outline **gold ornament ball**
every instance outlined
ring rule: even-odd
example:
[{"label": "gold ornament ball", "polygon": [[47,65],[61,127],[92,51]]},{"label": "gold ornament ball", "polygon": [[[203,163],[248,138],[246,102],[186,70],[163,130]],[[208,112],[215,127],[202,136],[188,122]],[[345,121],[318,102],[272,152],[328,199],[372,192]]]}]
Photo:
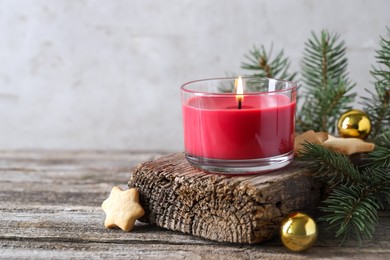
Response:
[{"label": "gold ornament ball", "polygon": [[286,219],[282,221],[280,229],[280,234],[281,240],[284,246],[293,251],[298,252],[306,250],[313,246],[317,238],[317,229],[315,221],[310,217],[304,213],[296,212],[288,215]]},{"label": "gold ornament ball", "polygon": [[364,139],[370,134],[371,130],[371,121],[368,115],[364,112],[360,110],[354,109],[346,112],[342,114],[338,121],[337,125],[339,133],[341,137],[352,137],[357,138]]}]

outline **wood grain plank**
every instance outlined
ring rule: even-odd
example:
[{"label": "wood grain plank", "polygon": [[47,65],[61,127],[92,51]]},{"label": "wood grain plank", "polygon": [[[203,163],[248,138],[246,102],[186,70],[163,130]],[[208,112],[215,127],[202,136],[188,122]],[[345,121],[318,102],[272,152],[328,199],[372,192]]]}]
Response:
[{"label": "wood grain plank", "polygon": [[185,259],[255,259],[259,258],[282,259],[327,258],[347,258],[386,259],[390,254],[390,213],[383,211],[377,231],[373,239],[364,243],[362,247],[356,247],[351,242],[345,247],[338,247],[338,242],[327,233],[321,233],[320,238],[315,247],[303,254],[295,254],[282,247],[277,237],[265,243],[252,245],[237,245],[216,242],[138,222],[134,231],[127,233],[117,229],[106,229],[103,225],[104,213],[99,206],[108,195],[113,185],[120,185],[126,187],[130,172],[139,163],[156,158],[160,153],[105,152],[97,151],[0,151],[0,259],[26,259],[112,258]]}]

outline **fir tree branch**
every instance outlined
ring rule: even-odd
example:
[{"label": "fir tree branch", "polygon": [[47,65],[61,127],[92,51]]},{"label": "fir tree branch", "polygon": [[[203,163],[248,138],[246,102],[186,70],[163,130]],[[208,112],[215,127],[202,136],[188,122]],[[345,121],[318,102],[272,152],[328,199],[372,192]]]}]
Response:
[{"label": "fir tree branch", "polygon": [[376,139],[374,140],[377,145],[385,147],[390,149],[390,128],[389,128],[380,135],[376,137]]},{"label": "fir tree branch", "polygon": [[336,123],[336,117],[332,117],[331,115],[333,115],[346,108],[342,106],[343,102],[351,97],[349,96],[351,95],[346,95],[347,89],[344,87],[346,87],[346,83],[341,79],[337,82],[339,82],[339,86],[334,87],[333,84],[334,83],[328,84],[332,87],[328,91],[333,94],[332,96],[333,98],[328,100],[324,100],[323,102],[324,104],[323,111],[321,111],[322,117],[321,128],[325,131],[334,132],[334,130]]},{"label": "fir tree branch", "polygon": [[241,68],[248,70],[255,71],[254,76],[270,78],[283,79],[291,81],[295,79],[296,73],[290,74],[288,71],[290,66],[290,62],[288,58],[284,56],[283,49],[272,59],[273,45],[267,53],[263,45],[259,48],[253,45],[253,49],[248,52],[250,53],[243,56],[248,60],[242,63]]},{"label": "fir tree branch", "polygon": [[378,136],[377,137],[374,141],[375,141],[376,146],[373,152],[369,153],[369,154],[366,160],[367,161],[364,167],[369,168],[380,168],[389,169],[389,173],[390,171],[390,129],[387,130],[387,131]]},{"label": "fir tree branch", "polygon": [[364,173],[365,178],[365,182],[370,188],[370,192],[372,192],[376,197],[377,201],[380,205],[380,209],[383,209],[383,203],[381,202],[390,203],[390,176],[389,169],[387,168],[366,168],[363,173]]},{"label": "fir tree branch", "polygon": [[[377,211],[383,207],[383,202],[390,203],[390,179],[389,168],[373,167],[366,167],[362,172],[352,164],[348,157],[318,144],[310,143],[306,143],[300,153],[300,159],[309,162],[310,166],[313,170],[313,177],[317,178],[325,182],[327,186],[331,191],[327,199],[323,202],[324,206],[320,207],[321,211],[325,213],[319,220],[327,222],[330,229],[335,230],[336,237],[342,237],[343,240],[351,236],[358,239],[360,243],[362,239],[371,238],[378,220]],[[390,146],[390,130],[379,142],[385,146]]]},{"label": "fir tree branch", "polygon": [[[376,51],[377,54],[376,58],[378,65],[377,67],[373,66],[373,70],[369,72],[374,77],[375,93],[367,89],[364,90],[371,96],[369,97],[362,97],[363,101],[364,111],[369,115],[373,125],[370,137],[374,138],[382,132],[386,128],[390,128],[390,39],[384,39],[386,38],[381,37],[379,43],[380,49]],[[390,28],[387,28],[388,36],[390,38]]]},{"label": "fir tree branch", "polygon": [[362,97],[363,101],[364,99],[363,105],[365,106],[364,111],[369,115],[372,122],[372,130],[371,137],[374,138],[381,133],[382,127],[390,124],[390,84],[388,88],[381,85],[377,82],[375,86],[376,94],[367,89],[364,90],[372,96],[370,97]]},{"label": "fir tree branch", "polygon": [[299,158],[300,160],[309,162],[309,167],[314,171],[313,176],[327,183],[330,188],[334,187],[340,184],[346,184],[350,185],[356,183],[360,181],[362,177],[360,173],[356,167],[351,163],[348,157],[343,154],[337,152],[327,148],[321,145],[313,143],[304,143],[302,149],[299,154]]},{"label": "fir tree branch", "polygon": [[386,168],[390,169],[390,149],[388,148],[383,147],[379,146],[380,147],[376,147],[373,152],[371,152],[368,156],[368,160],[369,160],[367,164],[364,165],[367,167],[382,168]]},{"label": "fir tree branch", "polygon": [[380,169],[367,169],[363,174],[363,178],[358,182],[351,185],[343,184],[335,188],[324,202],[324,206],[319,208],[326,214],[319,219],[329,223],[328,229],[336,229],[336,236],[342,236],[343,240],[352,234],[352,238],[357,238],[360,243],[362,239],[371,238],[375,231],[375,227],[378,221],[377,211],[383,208],[383,201],[390,202],[390,176],[386,170]]},{"label": "fir tree branch", "polygon": [[321,221],[325,221],[329,224],[328,229],[332,230],[336,230],[336,237],[342,237],[343,241],[350,236],[357,239],[361,244],[362,238],[370,238],[374,232],[378,219],[377,211],[380,207],[376,200],[375,196],[367,188],[362,185],[358,185],[350,186],[342,185],[335,188],[324,202],[325,207],[319,208],[326,214],[318,219]]},{"label": "fir tree branch", "polygon": [[351,92],[355,84],[350,82],[348,78],[347,69],[346,47],[344,42],[339,40],[339,35],[335,34],[330,34],[324,30],[319,37],[313,32],[309,40],[305,44],[302,73],[305,90],[304,95],[305,104],[298,113],[297,118],[297,130],[302,132],[309,130],[335,132],[335,124],[340,113],[350,108],[349,104],[353,101],[356,94]]}]

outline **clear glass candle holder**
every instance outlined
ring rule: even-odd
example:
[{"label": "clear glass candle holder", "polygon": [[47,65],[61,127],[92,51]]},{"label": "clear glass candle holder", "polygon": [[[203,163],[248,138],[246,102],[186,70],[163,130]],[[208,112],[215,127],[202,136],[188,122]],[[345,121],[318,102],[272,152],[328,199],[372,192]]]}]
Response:
[{"label": "clear glass candle holder", "polygon": [[252,77],[242,77],[242,79],[232,78],[220,78],[200,80],[189,82],[181,86],[182,108],[184,132],[185,155],[187,160],[194,166],[209,172],[214,172],[226,174],[248,174],[266,172],[278,169],[287,165],[293,160],[294,152],[294,139],[296,96],[297,87],[295,83],[287,81],[268,78]]}]

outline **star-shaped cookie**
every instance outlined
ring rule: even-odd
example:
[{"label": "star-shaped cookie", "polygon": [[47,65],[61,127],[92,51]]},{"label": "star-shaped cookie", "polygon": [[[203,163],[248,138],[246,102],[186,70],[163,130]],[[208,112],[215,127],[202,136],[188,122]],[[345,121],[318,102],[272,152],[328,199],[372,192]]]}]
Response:
[{"label": "star-shaped cookie", "polygon": [[374,150],[376,144],[372,143],[366,142],[358,138],[344,138],[336,137],[329,135],[329,138],[323,144],[324,146],[347,155],[351,155],[357,153],[370,152]]},{"label": "star-shaped cookie", "polygon": [[328,138],[328,134],[324,132],[316,132],[312,130],[309,130],[304,133],[295,137],[295,141],[294,146],[295,155],[299,155],[299,151],[305,146],[303,146],[306,142],[320,144],[324,143]]},{"label": "star-shaped cookie", "polygon": [[139,202],[139,194],[138,190],[134,188],[124,191],[116,186],[112,188],[109,198],[105,200],[102,204],[102,209],[105,211],[106,215],[105,223],[104,224],[107,228],[118,227],[125,231],[129,231],[133,228],[135,221],[139,218],[145,214],[144,210]]}]

